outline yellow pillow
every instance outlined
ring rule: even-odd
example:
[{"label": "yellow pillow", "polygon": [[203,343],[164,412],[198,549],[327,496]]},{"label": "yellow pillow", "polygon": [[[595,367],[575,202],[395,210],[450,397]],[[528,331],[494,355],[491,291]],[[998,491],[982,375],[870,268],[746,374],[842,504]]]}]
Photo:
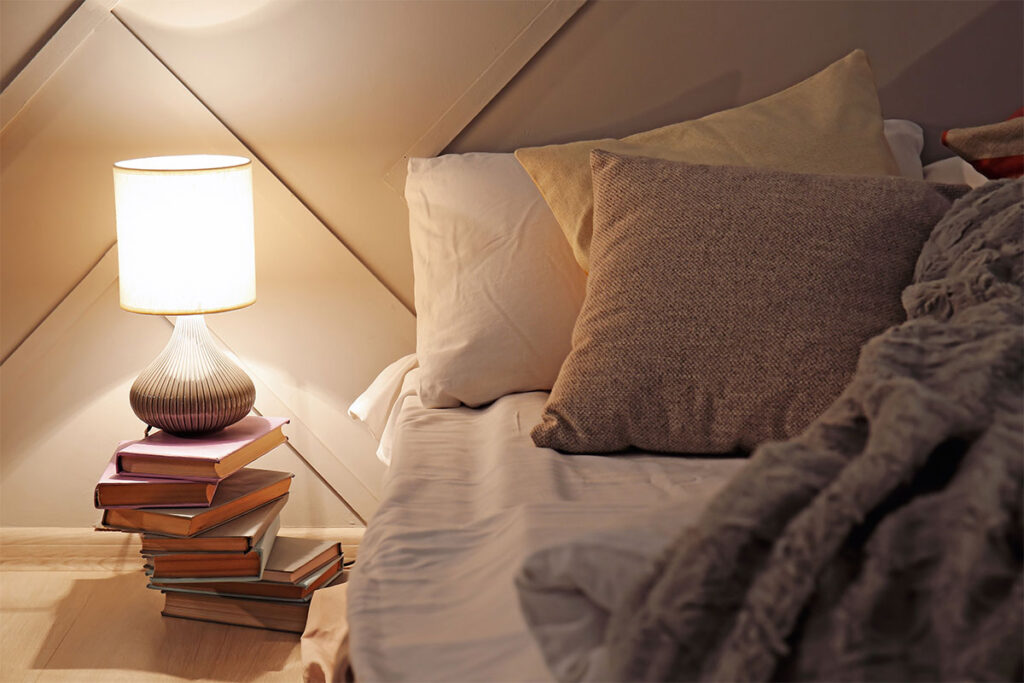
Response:
[{"label": "yellow pillow", "polygon": [[598,148],[625,154],[652,156],[693,163],[767,167],[796,172],[865,175],[899,175],[899,170],[884,136],[882,116],[873,75],[865,53],[858,49],[813,76],[785,90],[749,104],[696,119],[632,135],[621,140],[605,139],[519,149],[514,154],[533,180],[553,212],[567,238],[580,265],[589,272],[589,251],[592,233],[593,207],[589,153]]}]

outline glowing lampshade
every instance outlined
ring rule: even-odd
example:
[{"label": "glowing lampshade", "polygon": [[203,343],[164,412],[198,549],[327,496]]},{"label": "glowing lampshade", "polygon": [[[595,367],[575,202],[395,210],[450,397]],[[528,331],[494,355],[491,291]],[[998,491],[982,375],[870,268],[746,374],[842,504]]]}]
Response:
[{"label": "glowing lampshade", "polygon": [[216,155],[181,155],[118,161],[113,168],[118,242],[121,307],[132,312],[171,315],[211,313],[245,307],[255,302],[254,222],[251,161],[243,157]]},{"label": "glowing lampshade", "polygon": [[115,163],[113,170],[118,241],[121,307],[136,313],[177,315],[174,332],[161,354],[140,374],[131,387],[130,400],[134,412],[146,425],[179,435],[198,435],[216,431],[243,418],[254,406],[255,388],[251,378],[219,348],[206,326],[204,315],[248,306],[255,301],[254,219],[251,162],[247,158],[216,155],[180,155],[128,160]]}]

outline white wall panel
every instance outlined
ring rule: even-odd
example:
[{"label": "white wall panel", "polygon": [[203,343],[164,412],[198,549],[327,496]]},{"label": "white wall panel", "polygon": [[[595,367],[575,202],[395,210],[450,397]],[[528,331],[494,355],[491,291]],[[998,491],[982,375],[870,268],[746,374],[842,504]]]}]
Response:
[{"label": "white wall panel", "polygon": [[114,12],[234,131],[287,183],[411,310],[412,304],[412,273],[406,211],[401,196],[383,182],[383,175],[468,91],[495,60],[501,58],[511,65],[492,92],[485,88],[466,104],[465,119],[423,154],[435,155],[579,6],[579,1],[547,3],[533,0],[421,2],[416,0],[323,2],[314,0],[257,3],[250,13],[222,22],[204,3],[179,3],[172,17],[160,0],[122,0]]},{"label": "white wall panel", "polygon": [[[95,30],[2,132],[3,155],[4,325],[11,321],[28,331],[108,249],[114,237],[111,163],[117,159],[143,155],[201,151],[246,154],[247,149],[112,15]],[[302,424],[296,443],[310,446],[302,455],[366,518],[373,512],[382,471],[369,436],[345,416],[346,406],[385,364],[414,347],[414,317],[258,162],[254,174],[257,227],[257,304],[243,311],[209,317],[210,326],[258,377],[257,409],[270,404]],[[49,346],[43,353],[22,347],[5,361],[2,391],[5,406],[26,407],[29,412],[3,410],[2,483],[5,491],[19,491],[42,472],[30,469],[38,454],[70,445],[108,454],[118,439],[134,437],[139,428],[127,405],[127,388],[134,374],[153,358],[166,338],[135,355],[117,351],[137,334],[110,329],[117,342],[104,349],[100,324],[28,341]],[[289,521],[297,525],[337,524],[353,519],[318,481],[318,498],[300,507],[313,516]],[[80,501],[36,485],[38,506],[53,507],[58,518],[86,525]],[[4,493],[4,524],[42,524],[26,497]],[[52,385],[50,372],[59,365],[63,370],[58,390],[67,397],[51,405],[39,404],[35,390]],[[82,353],[61,353],[61,343],[75,349],[77,336],[93,340]],[[111,309],[89,316],[120,316],[115,297],[96,304]],[[96,479],[92,469],[75,484],[88,503],[88,481]],[[127,367],[109,362],[103,352],[112,351],[131,361]],[[34,410],[47,419],[23,431],[17,424],[35,419]],[[91,429],[94,441],[74,440],[82,429]],[[10,349],[23,334],[6,337]],[[28,353],[33,363],[18,361]]]},{"label": "white wall panel", "polygon": [[704,115],[758,99],[801,80],[857,47],[866,50],[873,65],[884,115],[921,122],[926,132],[926,160],[951,155],[938,141],[943,128],[1002,120],[1021,105],[1024,70],[1022,31],[1024,3],[1014,0],[921,0],[910,2],[755,0],[668,2],[624,2],[593,0],[504,89],[446,151],[509,151],[519,147],[593,138],[618,137]]},{"label": "white wall panel", "polygon": [[[0,98],[3,114],[0,237],[2,244],[2,446],[0,474],[4,524],[87,524],[94,520],[81,484],[92,481],[116,440],[135,437],[139,427],[125,400],[131,380],[166,341],[167,325],[159,319],[124,314],[116,308],[114,226],[110,165],[119,158],[188,152],[255,153],[258,302],[246,310],[208,317],[209,326],[254,375],[260,412],[289,416],[293,451],[281,448],[263,462],[301,472],[285,524],[332,525],[356,522],[335,493],[366,519],[373,513],[383,472],[369,435],[347,418],[345,408],[386,363],[414,349],[411,274],[404,202],[384,178],[410,148],[423,155],[439,152],[580,5],[582,0],[489,3],[221,1],[132,2],[110,15],[116,0],[87,0]],[[89,452],[64,470],[60,486],[47,488],[43,482],[69,448]],[[378,273],[367,270],[335,235],[358,247]]]},{"label": "white wall panel", "polygon": [[[91,302],[83,301],[77,318],[48,337],[46,347],[34,353],[18,353],[0,369],[0,407],[4,421],[0,437],[0,518],[6,526],[82,526],[98,522],[101,514],[92,507],[91,491],[119,439],[140,438],[143,429],[127,402],[129,388],[140,368],[149,363],[167,342],[172,328],[164,318],[132,314],[119,310],[116,284],[110,284]],[[260,459],[257,466],[296,473],[291,498],[282,516],[283,524],[293,526],[333,526],[358,525],[358,521],[337,498],[327,495],[315,472],[286,445]]]},{"label": "white wall panel", "polygon": [[0,133],[0,348],[0,357],[6,357],[90,269],[115,240],[111,164],[118,159],[195,150],[225,153],[242,150],[238,142],[110,15]]}]

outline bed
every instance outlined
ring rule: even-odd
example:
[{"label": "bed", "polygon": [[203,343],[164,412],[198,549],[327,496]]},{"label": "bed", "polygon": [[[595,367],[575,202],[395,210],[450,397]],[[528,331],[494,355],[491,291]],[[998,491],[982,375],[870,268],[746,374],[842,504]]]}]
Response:
[{"label": "bed", "polygon": [[[350,666],[358,680],[646,680],[1015,678],[1021,672],[1021,377],[1022,181],[987,181],[960,159],[922,169],[920,127],[881,119],[867,58],[857,51],[794,87],[748,106],[619,140],[591,141],[502,153],[411,159],[406,189],[416,274],[417,354],[388,368],[350,410],[380,441],[379,457],[390,465],[380,509],[368,527],[347,591]],[[976,130],[951,133],[971,161]],[[1011,122],[998,134],[1016,141],[1019,125]],[[311,678],[339,676],[321,664]]]},{"label": "bed", "polygon": [[[569,458],[533,446],[528,429],[538,421],[547,395],[541,391],[504,396],[485,408],[426,409],[411,391],[396,408],[391,468],[382,507],[361,544],[362,567],[350,584],[349,620],[353,624],[352,659],[360,677],[370,680],[436,678],[442,680],[544,680],[550,675],[521,615],[514,580],[524,556],[590,532],[605,532],[629,524],[653,507],[669,506],[682,515],[693,515],[744,461],[734,458],[684,459],[643,455],[615,458],[582,455]],[[630,553],[630,549],[609,542],[603,554]],[[415,385],[416,370],[405,381]]]}]

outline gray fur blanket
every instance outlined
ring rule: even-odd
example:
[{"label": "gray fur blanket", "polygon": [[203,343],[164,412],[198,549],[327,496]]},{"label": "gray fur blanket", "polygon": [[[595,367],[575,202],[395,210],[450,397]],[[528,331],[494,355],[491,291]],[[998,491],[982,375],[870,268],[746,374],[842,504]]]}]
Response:
[{"label": "gray fur blanket", "polygon": [[1024,180],[991,182],[960,199],[936,227],[918,261],[914,281],[902,294],[908,320],[865,344],[854,379],[838,400],[800,438],[761,446],[744,469],[706,509],[696,526],[683,531],[656,562],[655,569],[613,614],[605,637],[613,673],[619,680],[1022,680],[1022,478],[1024,474],[1024,299],[1021,286],[1024,279]]}]

